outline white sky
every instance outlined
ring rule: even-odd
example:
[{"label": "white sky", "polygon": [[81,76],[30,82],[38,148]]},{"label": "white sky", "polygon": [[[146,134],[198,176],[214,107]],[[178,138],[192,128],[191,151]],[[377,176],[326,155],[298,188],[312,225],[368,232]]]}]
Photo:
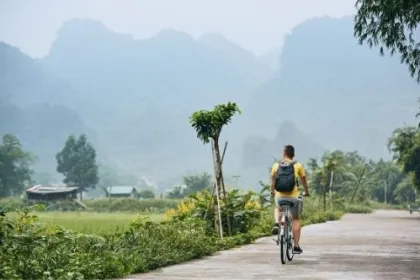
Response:
[{"label": "white sky", "polygon": [[230,40],[257,54],[263,53],[282,45],[282,38],[296,25],[307,19],[326,15],[337,17],[353,14],[356,0],[0,0],[0,40],[18,47],[24,52],[33,57],[40,57],[46,55],[57,31],[63,22],[75,18],[88,18],[100,20],[109,28],[115,31],[132,34],[138,38],[150,37],[166,27],[183,31],[197,37],[205,33],[220,33]]}]

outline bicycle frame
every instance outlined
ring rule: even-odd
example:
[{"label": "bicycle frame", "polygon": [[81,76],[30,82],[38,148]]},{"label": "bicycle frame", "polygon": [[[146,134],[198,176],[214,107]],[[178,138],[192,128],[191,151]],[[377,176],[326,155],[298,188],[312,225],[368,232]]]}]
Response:
[{"label": "bicycle frame", "polygon": [[285,231],[284,233],[285,225],[288,230],[287,234],[288,233],[289,233],[291,228],[290,226],[292,218],[290,211],[290,207],[286,205],[282,207],[281,214],[282,212],[280,227],[280,236],[284,236]]}]

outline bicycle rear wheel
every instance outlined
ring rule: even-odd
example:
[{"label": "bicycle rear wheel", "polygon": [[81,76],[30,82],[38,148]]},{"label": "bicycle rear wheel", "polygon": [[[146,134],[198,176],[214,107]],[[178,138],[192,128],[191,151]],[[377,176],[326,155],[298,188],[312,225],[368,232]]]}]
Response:
[{"label": "bicycle rear wheel", "polygon": [[290,234],[289,237],[287,241],[287,249],[286,254],[288,261],[292,261],[294,256],[293,249],[294,245],[293,238]]},{"label": "bicycle rear wheel", "polygon": [[280,237],[280,256],[282,264],[284,264],[286,263],[287,253],[287,245],[288,247],[287,241],[284,235],[283,235],[281,236]]}]

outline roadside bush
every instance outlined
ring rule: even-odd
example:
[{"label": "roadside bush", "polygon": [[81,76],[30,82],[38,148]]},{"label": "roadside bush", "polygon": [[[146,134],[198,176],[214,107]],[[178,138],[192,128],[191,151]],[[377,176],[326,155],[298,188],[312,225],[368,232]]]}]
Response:
[{"label": "roadside bush", "polygon": [[[80,234],[57,226],[42,224],[27,208],[14,220],[0,218],[0,231],[3,235],[4,243],[0,248],[0,279],[105,279],[122,277],[128,274],[145,272],[169,265],[209,255],[217,251],[231,248],[239,245],[248,244],[259,238],[270,234],[273,221],[273,208],[269,205],[261,206],[261,195],[253,192],[240,192],[236,190],[229,192],[227,203],[222,203],[222,213],[230,213],[232,235],[221,240],[214,232],[214,207],[210,208],[205,221],[203,218],[211,197],[207,191],[182,201],[176,209],[166,211],[167,221],[156,223],[144,218],[137,218],[130,226],[128,230],[107,233],[102,236]],[[322,211],[317,197],[305,199],[304,211],[302,215],[303,225],[341,218],[343,211]],[[111,206],[107,206],[108,212],[117,209],[131,209],[138,206],[134,199],[111,200]],[[227,233],[226,216],[222,216],[225,233]],[[162,205],[167,206],[167,200],[161,200]],[[121,206],[123,201],[129,206]]]},{"label": "roadside bush", "polygon": [[408,209],[408,205],[410,205],[414,207],[417,205],[420,205],[419,203],[415,203],[399,204],[388,204],[382,203],[375,201],[371,201],[371,203],[370,204],[373,209],[391,209],[400,210],[404,210]]},{"label": "roadside bush", "polygon": [[25,205],[23,200],[17,197],[14,197],[10,198],[6,198],[0,199],[0,209],[2,209],[7,212],[14,212],[14,211],[22,209]]},{"label": "roadside bush", "polygon": [[372,207],[367,205],[362,205],[354,204],[352,205],[347,205],[345,209],[347,213],[363,214],[367,214],[372,212],[373,211]]},{"label": "roadside bush", "polygon": [[157,223],[142,219],[133,222],[129,230],[122,233],[114,233],[104,237],[100,237],[93,235],[85,235],[70,231],[57,226],[52,226],[38,223],[36,216],[25,211],[15,222],[7,219],[0,219],[0,229],[5,235],[5,242],[0,248],[0,279],[106,279],[119,277],[132,273],[146,272],[157,268],[208,255],[218,250],[230,248],[241,244],[248,243],[254,238],[250,234],[222,240],[206,234],[202,221],[194,219]]},{"label": "roadside bush", "polygon": [[[220,207],[222,215],[222,221],[223,231],[228,233],[229,229],[227,219],[229,217],[231,229],[231,234],[246,233],[257,224],[264,210],[264,209],[260,204],[260,199],[258,195],[251,191],[242,193],[238,190],[233,190],[227,193],[226,201],[222,200],[220,202]],[[165,218],[169,220],[184,220],[192,217],[197,218],[205,219],[208,232],[215,232],[215,220],[217,213],[211,194],[207,191],[204,191],[191,196],[180,203],[177,208],[168,210],[165,214]]]}]

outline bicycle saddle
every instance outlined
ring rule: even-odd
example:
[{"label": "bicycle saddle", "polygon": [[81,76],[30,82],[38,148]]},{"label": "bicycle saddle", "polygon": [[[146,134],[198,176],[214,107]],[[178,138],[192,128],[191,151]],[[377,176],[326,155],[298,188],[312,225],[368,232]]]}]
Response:
[{"label": "bicycle saddle", "polygon": [[289,201],[280,201],[279,204],[281,206],[286,206],[293,207],[294,205],[294,203]]}]

